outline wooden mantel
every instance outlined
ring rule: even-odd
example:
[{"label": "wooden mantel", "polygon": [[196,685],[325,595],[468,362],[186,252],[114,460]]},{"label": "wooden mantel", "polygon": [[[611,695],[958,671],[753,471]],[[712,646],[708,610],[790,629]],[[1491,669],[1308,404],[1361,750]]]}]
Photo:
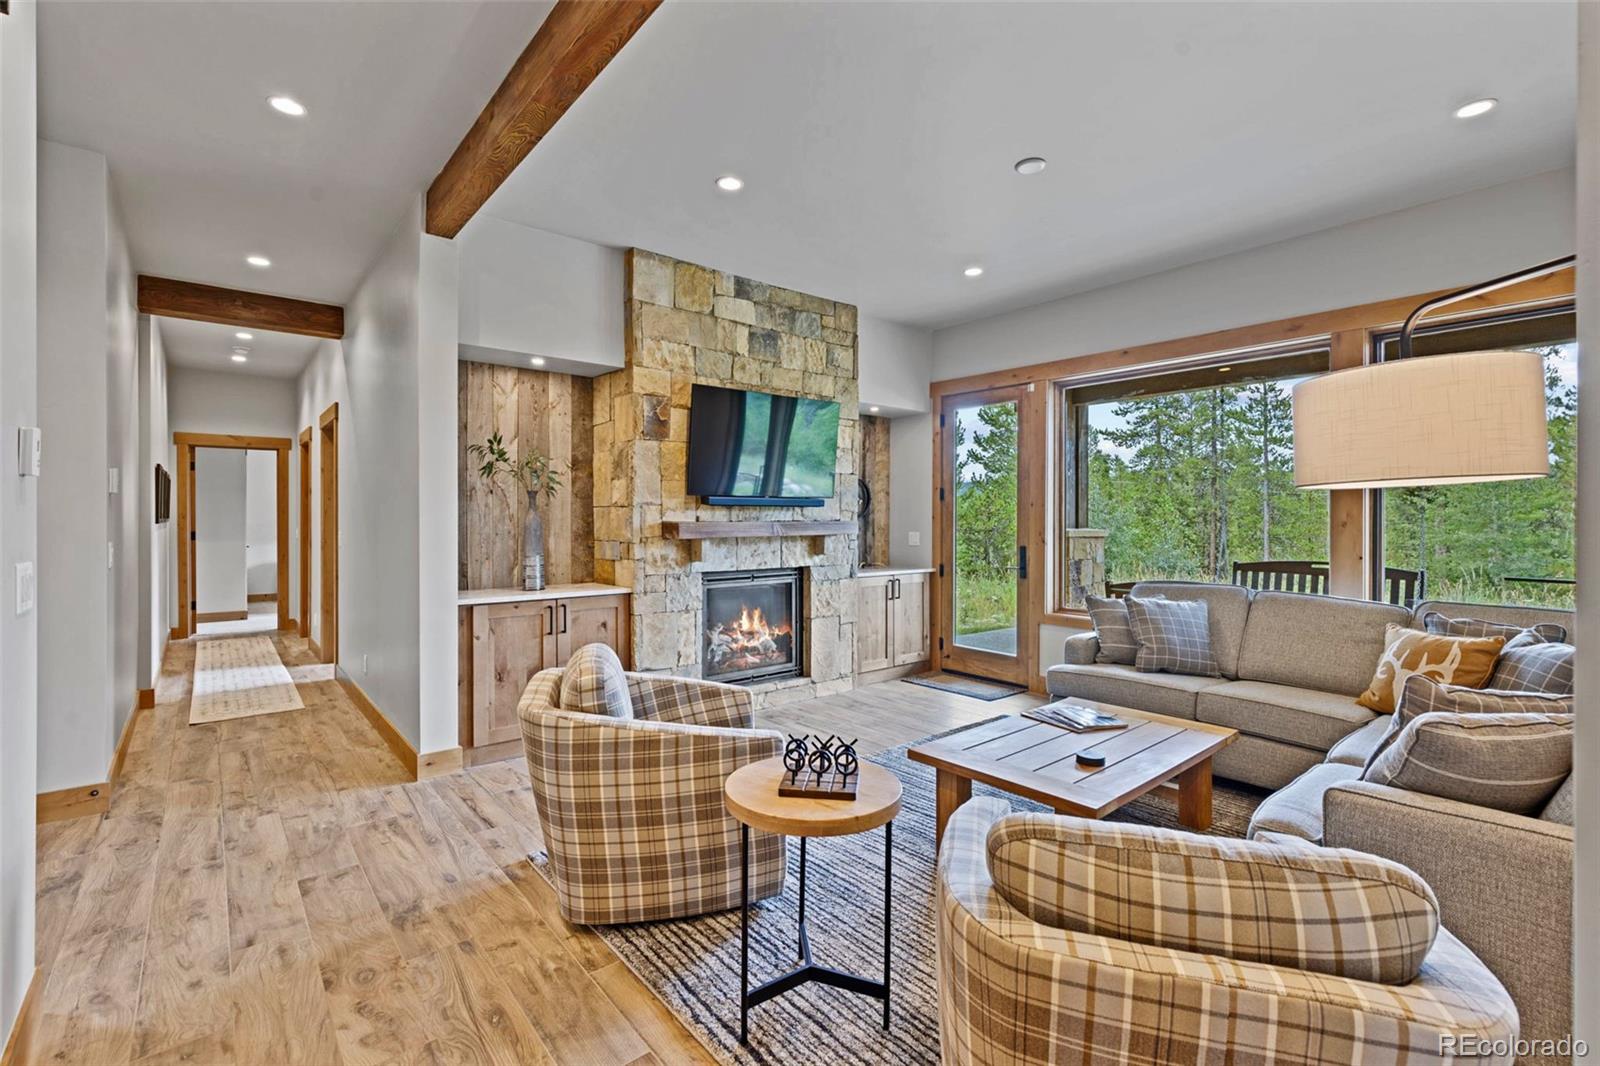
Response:
[{"label": "wooden mantel", "polygon": [[854,533],[859,529],[856,522],[845,520],[803,520],[781,521],[748,520],[744,521],[690,522],[666,521],[662,523],[662,536],[683,540],[695,540],[764,537],[811,537]]}]

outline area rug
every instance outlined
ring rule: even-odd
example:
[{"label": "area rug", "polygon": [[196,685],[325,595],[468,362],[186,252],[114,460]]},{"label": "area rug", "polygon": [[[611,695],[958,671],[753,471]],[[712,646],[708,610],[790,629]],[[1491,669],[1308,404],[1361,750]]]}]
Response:
[{"label": "area rug", "polygon": [[953,673],[941,671],[927,674],[909,676],[901,679],[909,683],[986,701],[995,701],[1026,691],[1026,687]]},{"label": "area rug", "polygon": [[232,638],[202,639],[196,643],[194,674],[189,723],[193,725],[299,709],[305,707],[294,681],[278,654],[270,638],[264,635]]},{"label": "area rug", "polygon": [[[881,1001],[810,983],[751,1010],[748,1047],[738,1045],[740,936],[738,911],[684,920],[594,928],[618,956],[723,1063],[807,1066],[830,1062],[934,1064],[939,1058],[933,889],[935,792],[933,770],[908,760],[904,746],[871,758],[900,777],[904,789],[902,810],[895,823],[890,1030],[881,1029]],[[879,830],[853,836],[812,840],[808,846],[808,925],[816,962],[882,979],[883,836]],[[756,904],[751,913],[751,985],[767,980],[795,965],[798,844],[790,840],[788,878],[783,896]],[[1219,782],[1214,787],[1213,835],[1243,836],[1252,812],[1267,793]],[[1146,796],[1113,815],[1113,819],[1177,828],[1175,804]],[[1044,809],[1018,797],[1006,796],[1014,810]],[[548,880],[548,858],[542,852],[530,858]],[[999,795],[984,785],[974,785],[974,795]]]}]

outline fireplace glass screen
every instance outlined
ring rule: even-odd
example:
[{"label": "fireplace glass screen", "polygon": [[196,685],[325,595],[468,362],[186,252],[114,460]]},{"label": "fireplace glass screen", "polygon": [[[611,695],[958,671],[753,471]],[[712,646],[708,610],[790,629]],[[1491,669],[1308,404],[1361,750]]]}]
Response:
[{"label": "fireplace glass screen", "polygon": [[801,675],[802,619],[799,604],[800,576],[798,570],[766,570],[704,575],[704,628],[702,674],[706,679],[738,683]]}]

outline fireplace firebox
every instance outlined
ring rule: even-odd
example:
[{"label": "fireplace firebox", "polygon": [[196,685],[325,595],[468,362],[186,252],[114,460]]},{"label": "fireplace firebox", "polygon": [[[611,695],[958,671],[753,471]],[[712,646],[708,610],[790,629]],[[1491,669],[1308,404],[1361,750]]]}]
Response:
[{"label": "fireplace firebox", "polygon": [[703,574],[703,608],[702,677],[709,680],[746,684],[800,676],[803,672],[803,612],[801,608],[801,572],[797,569],[777,569]]}]

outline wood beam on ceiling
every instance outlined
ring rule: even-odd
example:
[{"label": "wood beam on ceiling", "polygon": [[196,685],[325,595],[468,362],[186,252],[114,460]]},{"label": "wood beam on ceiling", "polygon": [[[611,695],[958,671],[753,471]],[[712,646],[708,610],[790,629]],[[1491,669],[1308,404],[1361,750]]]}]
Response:
[{"label": "wood beam on ceiling", "polygon": [[137,288],[139,312],[146,314],[339,340],[344,334],[344,310],[339,306],[157,277],[140,275]]},{"label": "wood beam on ceiling", "polygon": [[507,177],[549,131],[653,13],[662,0],[557,0],[542,24],[427,191],[425,232],[453,239]]}]

